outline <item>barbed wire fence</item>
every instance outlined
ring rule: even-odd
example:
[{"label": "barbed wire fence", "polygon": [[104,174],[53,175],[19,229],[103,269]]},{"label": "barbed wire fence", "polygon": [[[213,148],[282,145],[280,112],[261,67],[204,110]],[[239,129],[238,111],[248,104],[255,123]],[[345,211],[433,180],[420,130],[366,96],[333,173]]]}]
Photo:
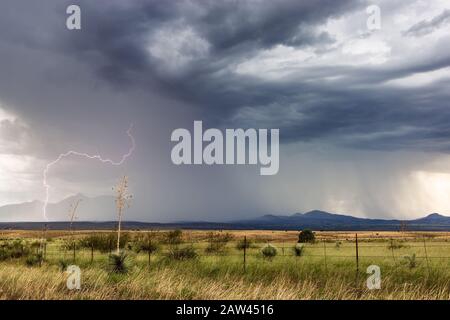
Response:
[{"label": "barbed wire fence", "polygon": [[[196,255],[199,259],[208,258],[225,259],[233,257],[238,262],[241,258],[243,273],[256,261],[265,261],[261,252],[264,247],[270,244],[276,248],[278,254],[275,259],[270,259],[271,264],[282,264],[294,258],[296,264],[300,260],[318,259],[322,261],[326,273],[338,259],[354,260],[356,274],[360,273],[361,261],[384,259],[392,261],[393,265],[397,265],[407,254],[414,254],[414,258],[425,262],[426,269],[430,272],[432,262],[441,259],[450,262],[450,234],[431,236],[425,233],[421,234],[403,235],[396,237],[390,237],[379,236],[375,238],[364,238],[355,233],[352,238],[332,237],[327,236],[318,238],[314,243],[302,243],[304,252],[301,256],[297,256],[294,247],[299,244],[296,241],[266,237],[265,239],[248,239],[246,235],[236,237],[224,247],[223,252],[211,253],[205,253],[205,247],[209,241],[202,239],[194,239],[189,232],[182,246],[191,246],[196,251]],[[43,253],[43,260],[65,259],[76,263],[82,261],[88,263],[94,263],[96,258],[107,259],[112,251],[112,243],[110,250],[102,251],[95,250],[94,247],[86,249],[74,247],[70,250],[61,244],[68,239],[60,238],[55,239],[49,238],[42,242],[37,250]],[[164,244],[155,256],[163,256],[170,251]],[[234,243],[238,241],[244,241],[243,250],[237,250]],[[7,238],[1,238],[0,243],[14,240]]]}]

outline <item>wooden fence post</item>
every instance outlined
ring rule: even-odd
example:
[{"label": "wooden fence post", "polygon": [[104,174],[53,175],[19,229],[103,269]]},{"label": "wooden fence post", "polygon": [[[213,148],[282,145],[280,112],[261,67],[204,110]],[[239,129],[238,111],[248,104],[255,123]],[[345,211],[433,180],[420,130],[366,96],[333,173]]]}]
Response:
[{"label": "wooden fence post", "polygon": [[75,264],[76,258],[76,245],[74,240],[72,244],[73,246],[73,261]]},{"label": "wooden fence post", "polygon": [[91,264],[93,263],[94,259],[94,243],[91,243]]},{"label": "wooden fence post", "polygon": [[327,258],[326,247],[326,243],[325,241],[323,242],[324,254],[325,270],[327,273]]},{"label": "wooden fence post", "polygon": [[391,239],[391,249],[392,255],[394,262],[395,265],[396,263],[396,261],[394,253],[394,243],[392,237]]},{"label": "wooden fence post", "polygon": [[148,239],[148,248],[147,246],[148,252],[148,265],[150,268],[151,258],[151,249],[150,244],[151,246],[150,239],[149,237]]}]

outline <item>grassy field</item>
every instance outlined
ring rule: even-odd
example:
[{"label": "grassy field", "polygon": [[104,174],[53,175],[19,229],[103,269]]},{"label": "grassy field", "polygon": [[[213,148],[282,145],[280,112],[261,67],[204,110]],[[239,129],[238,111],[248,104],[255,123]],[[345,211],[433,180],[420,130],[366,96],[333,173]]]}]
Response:
[{"label": "grassy field", "polygon": [[[180,243],[171,244],[164,240],[167,235],[165,231],[152,232],[158,250],[149,256],[145,251],[134,250],[137,239],[148,233],[135,231],[127,233],[123,251],[127,253],[126,263],[127,273],[112,272],[108,252],[75,246],[75,253],[67,244],[76,243],[92,235],[108,235],[103,231],[76,231],[73,236],[66,231],[4,231],[0,234],[2,247],[20,239],[31,248],[29,254],[18,257],[2,257],[0,264],[0,299],[7,299],[450,299],[450,233],[358,232],[358,251],[356,250],[355,233],[347,232],[316,232],[316,243],[302,245],[301,256],[294,250],[299,232],[269,231],[227,231],[217,232],[213,235],[205,231],[184,231]],[[81,267],[81,290],[67,290],[66,283],[68,275],[64,270],[70,263]],[[378,265],[381,270],[381,290],[369,290],[366,285],[367,275],[366,270],[369,265]],[[180,259],[168,255],[174,247],[178,249],[192,248],[196,256]],[[228,240],[217,250],[209,250],[213,239],[229,233]],[[264,257],[261,250],[269,243],[276,248],[277,254],[271,258]],[[244,251],[236,247],[245,237],[250,246]],[[36,253],[41,253],[45,256],[39,263],[28,258]]]}]

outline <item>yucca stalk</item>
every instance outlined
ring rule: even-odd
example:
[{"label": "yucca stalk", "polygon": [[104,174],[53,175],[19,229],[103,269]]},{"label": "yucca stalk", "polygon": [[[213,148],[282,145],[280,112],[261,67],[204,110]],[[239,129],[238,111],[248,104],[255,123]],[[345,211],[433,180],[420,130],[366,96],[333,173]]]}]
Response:
[{"label": "yucca stalk", "polygon": [[82,200],[83,199],[78,199],[73,203],[72,203],[69,211],[69,215],[70,221],[69,230],[71,234],[71,240],[73,248],[73,260],[75,263],[76,255],[75,236],[73,228],[73,222],[77,219],[76,214],[76,212],[80,203]]},{"label": "yucca stalk", "polygon": [[120,252],[120,241],[121,229],[121,225],[123,214],[125,207],[130,207],[130,202],[132,198],[132,195],[128,193],[128,177],[124,175],[117,185],[115,189],[116,193],[116,197],[115,201],[117,210],[118,217],[117,238],[117,254],[121,253]]}]

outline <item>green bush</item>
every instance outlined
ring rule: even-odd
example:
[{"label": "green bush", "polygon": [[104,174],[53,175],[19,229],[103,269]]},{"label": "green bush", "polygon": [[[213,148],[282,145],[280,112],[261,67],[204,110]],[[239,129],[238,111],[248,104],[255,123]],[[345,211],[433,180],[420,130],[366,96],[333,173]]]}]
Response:
[{"label": "green bush", "polygon": [[175,247],[177,248],[172,248],[167,254],[168,259],[178,260],[182,261],[183,260],[188,260],[197,258],[197,254],[195,250],[192,246],[181,248]]},{"label": "green bush", "polygon": [[299,233],[299,238],[298,243],[311,243],[315,242],[315,235],[311,230],[307,229],[305,229]]},{"label": "green bush", "polygon": [[[93,245],[94,249],[103,253],[106,253],[116,249],[117,241],[117,233],[111,233],[106,233],[92,234],[86,237],[85,237],[78,241],[78,247],[93,249],[92,248]],[[119,247],[121,249],[125,248],[128,243],[130,239],[129,234],[125,232],[121,234]]]},{"label": "green bush", "polygon": [[261,252],[264,258],[271,260],[277,255],[277,249],[273,246],[270,244],[269,244],[262,248]]}]

